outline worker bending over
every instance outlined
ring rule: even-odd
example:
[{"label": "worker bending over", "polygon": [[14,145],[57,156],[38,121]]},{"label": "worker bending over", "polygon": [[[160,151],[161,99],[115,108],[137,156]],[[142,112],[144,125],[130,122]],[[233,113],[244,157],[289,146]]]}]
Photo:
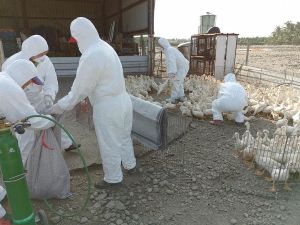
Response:
[{"label": "worker bending over", "polygon": [[243,86],[238,83],[234,74],[229,72],[224,78],[224,83],[220,87],[217,99],[212,102],[213,121],[210,121],[211,124],[216,125],[221,125],[223,121],[222,113],[224,112],[229,113],[233,113],[233,117],[236,123],[239,124],[245,123],[244,122],[245,117],[242,111],[248,104],[248,99],[247,94]]},{"label": "worker bending over", "polygon": [[[36,84],[42,84],[42,82],[37,76],[37,71],[34,65],[30,61],[22,59],[18,59],[6,68],[5,72],[0,72],[0,115],[6,117],[6,120],[12,123],[19,121],[29,116],[38,114],[28,100],[25,93],[23,89],[24,89],[33,82]],[[47,129],[55,125],[46,119],[38,118],[33,118],[28,120],[31,125],[28,129],[36,130]],[[4,208],[0,204],[0,218],[1,216],[0,224],[11,224],[3,218],[6,213]],[[4,198],[6,193],[4,189],[0,185],[0,201]],[[21,151],[22,158],[23,160],[23,154]]]},{"label": "worker bending over", "polygon": [[[57,94],[58,90],[58,84],[57,77],[54,66],[46,54],[47,54],[49,49],[48,45],[46,41],[42,36],[38,35],[34,35],[29,37],[22,43],[22,47],[21,51],[15,54],[9,58],[3,63],[2,68],[2,72],[12,63],[18,59],[26,59],[32,61],[36,65],[39,79],[44,82],[43,86],[32,83],[26,87],[25,92],[28,99],[38,113],[44,113],[48,111],[52,106]],[[69,137],[62,131],[61,142],[61,147],[67,151],[72,150],[76,148],[72,143]],[[20,137],[19,143],[21,144],[18,146],[22,149],[26,147],[33,138],[34,135],[33,132],[27,132],[27,134]],[[25,150],[29,153],[29,149]]]},{"label": "worker bending over", "polygon": [[171,79],[172,85],[172,90],[170,98],[166,99],[166,101],[171,103],[175,103],[178,101],[184,101],[185,97],[184,90],[184,79],[186,76],[188,72],[189,68],[189,62],[179,50],[171,46],[168,41],[164,38],[159,38],[158,43],[163,49],[166,59],[166,64],[168,77]]},{"label": "worker bending over", "polygon": [[102,160],[104,173],[104,181],[95,184],[95,188],[103,188],[121,185],[123,177],[121,163],[126,170],[134,171],[136,164],[131,137],[132,122],[133,118],[132,102],[126,90],[122,66],[118,56],[112,47],[104,41],[100,39],[99,35],[95,27],[90,20],[80,17],[72,21],[70,28],[72,37],[76,40],[80,51],[82,55],[80,59],[74,82],[68,95],[58,101],[53,107],[52,114],[60,114],[67,110],[71,110],[78,103],[88,97],[93,107],[93,119],[94,123]]}]

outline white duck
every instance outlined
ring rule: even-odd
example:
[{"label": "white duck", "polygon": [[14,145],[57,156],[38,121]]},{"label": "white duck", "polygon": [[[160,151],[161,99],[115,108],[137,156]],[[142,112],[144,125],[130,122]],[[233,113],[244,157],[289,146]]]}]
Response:
[{"label": "white duck", "polygon": [[278,181],[284,181],[284,190],[289,191],[292,189],[289,187],[287,182],[289,177],[289,168],[291,165],[291,163],[288,163],[285,167],[281,168],[274,168],[272,171],[271,175],[273,182],[272,189],[271,187],[271,192],[276,192],[275,182]]},{"label": "white duck", "polygon": [[282,166],[281,164],[274,160],[266,156],[255,155],[255,161],[258,166],[262,168],[263,168],[262,172],[256,171],[256,175],[261,176],[264,172],[266,169],[270,174],[272,173],[274,169],[279,168]]},{"label": "white duck", "polygon": [[287,116],[286,113],[285,113],[283,118],[277,121],[276,123],[276,127],[279,128],[283,126],[287,126],[288,122],[287,118],[285,117]]},{"label": "white duck", "polygon": [[235,138],[235,142],[234,149],[235,151],[239,151],[239,152],[245,149],[247,145],[247,143],[246,143],[242,140],[240,139],[239,134],[238,132],[235,132],[232,138]]}]

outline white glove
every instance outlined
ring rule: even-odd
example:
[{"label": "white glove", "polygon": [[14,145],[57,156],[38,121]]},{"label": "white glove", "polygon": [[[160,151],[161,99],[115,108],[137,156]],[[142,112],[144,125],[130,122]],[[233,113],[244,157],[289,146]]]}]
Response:
[{"label": "white glove", "polygon": [[176,75],[177,74],[171,73],[168,74],[168,75],[170,79],[175,79]]},{"label": "white glove", "polygon": [[57,115],[65,113],[64,112],[64,110],[57,104],[56,104],[52,106],[51,110],[51,114],[56,114]]},{"label": "white glove", "polygon": [[53,100],[51,96],[49,95],[45,95],[44,98],[44,103],[46,107],[47,108],[51,108],[53,105]]}]

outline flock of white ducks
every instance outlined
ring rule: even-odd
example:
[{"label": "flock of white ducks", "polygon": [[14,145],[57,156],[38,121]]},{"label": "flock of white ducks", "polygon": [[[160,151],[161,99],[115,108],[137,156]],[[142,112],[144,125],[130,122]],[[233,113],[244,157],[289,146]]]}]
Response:
[{"label": "flock of white ducks", "polygon": [[[158,82],[152,77],[142,75],[140,76],[127,76],[125,79],[127,90],[129,93],[135,96],[171,110],[179,108],[183,116],[192,116],[200,119],[212,115],[211,109],[212,101],[217,98],[220,81],[216,80],[213,76],[202,75],[204,76],[191,75],[185,78],[184,86],[187,97],[185,101],[175,104],[168,103],[164,100],[160,100],[158,96],[163,93],[170,95],[171,87],[171,83],[169,79]],[[288,85],[270,85],[266,86],[262,85],[245,83],[241,82],[247,91],[249,102],[248,107],[245,107],[244,114],[251,115],[263,114],[270,117],[275,121],[293,119],[294,123],[300,120],[300,91]],[[227,116],[230,120],[230,115]]]},{"label": "flock of white ducks", "polygon": [[[259,114],[271,117],[276,123],[277,129],[274,133],[271,138],[269,130],[258,131],[255,137],[251,135],[249,122],[245,123],[247,128],[240,140],[239,133],[235,133],[235,150],[239,152],[244,160],[258,166],[263,171],[257,171],[256,174],[261,175],[266,171],[270,174],[270,178],[273,182],[271,191],[276,191],[275,184],[276,181],[285,181],[285,190],[290,190],[287,182],[291,173],[300,173],[300,92],[296,89],[287,85],[270,85],[266,86],[262,85],[245,83],[241,82],[247,91],[249,103],[243,113],[252,116]],[[164,100],[160,100],[159,96],[163,93],[170,95],[172,86],[170,80],[166,79],[158,82],[152,77],[140,75],[142,76],[127,76],[125,80],[128,93],[135,96],[171,110],[179,108],[183,116],[192,116],[200,119],[212,115],[211,106],[213,100],[217,98],[220,82],[211,76],[204,76],[191,75],[185,79],[184,87],[187,97],[185,101],[174,104],[168,103]],[[293,119],[293,126],[288,126],[288,120]],[[230,113],[226,117],[230,119]]]},{"label": "flock of white ducks", "polygon": [[277,124],[277,128],[271,138],[269,130],[258,131],[255,138],[250,132],[250,125],[248,121],[245,124],[247,128],[241,138],[237,132],[234,134],[235,142],[235,149],[246,162],[252,166],[256,165],[258,169],[255,173],[260,176],[266,171],[272,176],[268,179],[273,181],[271,191],[276,192],[275,183],[277,181],[285,181],[284,190],[290,190],[287,182],[291,173],[300,173],[300,128],[299,123],[295,123],[294,126],[288,126],[285,124]]}]

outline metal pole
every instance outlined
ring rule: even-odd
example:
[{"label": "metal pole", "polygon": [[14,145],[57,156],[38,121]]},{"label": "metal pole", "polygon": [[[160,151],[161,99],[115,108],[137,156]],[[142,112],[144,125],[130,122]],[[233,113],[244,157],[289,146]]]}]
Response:
[{"label": "metal pole", "polygon": [[1,39],[0,40],[0,65],[2,65],[5,60],[4,50],[3,47],[3,43]]},{"label": "metal pole", "polygon": [[154,66],[155,52],[154,33],[154,1],[152,0],[148,0],[148,39],[148,75],[152,76],[153,74]]},{"label": "metal pole", "polygon": [[247,47],[246,56],[246,60],[245,65],[248,66],[248,62],[249,54],[250,44],[248,40]]},{"label": "metal pole", "polygon": [[153,75],[154,63],[153,64],[154,60],[153,62],[155,55],[154,51],[153,53],[154,45],[154,39],[153,35],[149,34],[148,37],[148,75],[151,76]]}]

